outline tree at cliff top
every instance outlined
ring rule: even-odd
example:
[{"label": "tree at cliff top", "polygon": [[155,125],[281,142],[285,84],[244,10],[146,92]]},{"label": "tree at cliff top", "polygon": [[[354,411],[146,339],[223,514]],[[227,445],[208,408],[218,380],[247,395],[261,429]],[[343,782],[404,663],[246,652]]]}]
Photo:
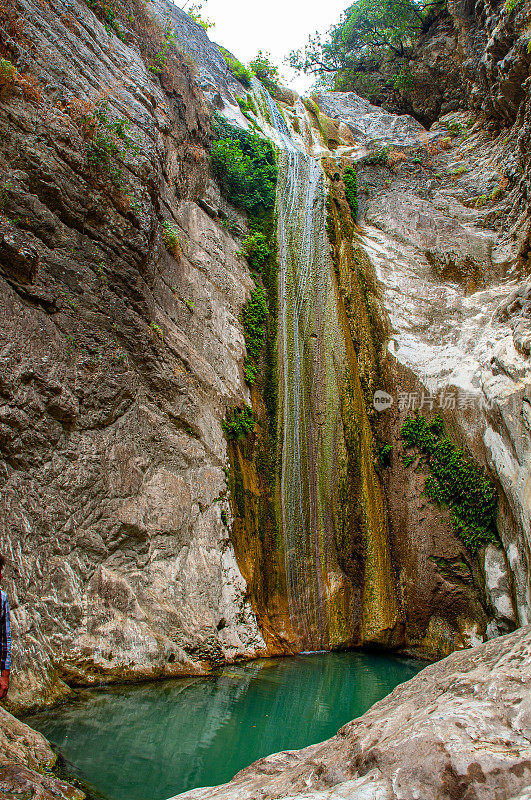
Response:
[{"label": "tree at cliff top", "polygon": [[407,62],[411,57],[414,42],[421,33],[426,32],[436,16],[445,6],[445,0],[358,0],[345,10],[339,23],[330,29],[326,37],[317,33],[311,37],[305,47],[290,54],[289,61],[291,68],[318,76],[319,82],[336,90],[355,91],[371,99],[379,87],[371,85],[370,74],[378,71],[383,62],[395,62],[391,80],[397,90],[407,88],[408,82]]}]

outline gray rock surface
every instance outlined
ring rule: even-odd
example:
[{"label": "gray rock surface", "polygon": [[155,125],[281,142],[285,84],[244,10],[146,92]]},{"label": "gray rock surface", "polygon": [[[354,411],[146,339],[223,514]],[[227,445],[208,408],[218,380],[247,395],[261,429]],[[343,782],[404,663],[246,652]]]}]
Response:
[{"label": "gray rock surface", "polygon": [[426,132],[422,125],[412,117],[408,115],[399,116],[385,112],[382,108],[371,105],[368,101],[351,92],[320,92],[313,96],[319,107],[332,119],[343,122],[350,129],[355,141],[364,145],[383,146],[391,143],[395,146],[418,146]]},{"label": "gray rock surface", "polygon": [[260,760],[241,772],[226,786],[195,790],[179,795],[179,800],[364,800],[448,800],[452,798],[480,798],[486,800],[524,800],[531,790],[531,626],[468,651],[454,653],[442,661],[426,668],[414,678],[398,687],[360,718],[346,725],[329,741],[298,751],[282,752]]},{"label": "gray rock surface", "polygon": [[[242,376],[244,341],[238,317],[252,284],[246,263],[237,255],[238,243],[203,209],[222,207],[217,189],[209,186],[206,146],[209,133],[203,98],[190,81],[189,67],[174,54],[159,77],[150,74],[137,48],[108,33],[84,2],[72,2],[67,16],[60,1],[46,6],[23,0],[25,54],[11,53],[19,76],[0,101],[0,150],[2,201],[0,212],[0,340],[1,548],[9,560],[4,581],[12,606],[14,669],[10,699],[13,707],[53,701],[71,684],[202,672],[217,661],[262,652],[264,645],[229,538],[230,509],[225,475],[226,443],[221,424],[226,407],[249,397]],[[92,139],[86,125],[102,107],[109,120],[97,130],[110,137],[110,121],[125,120],[137,150],[89,165],[85,155]],[[180,241],[180,253],[170,254],[162,239],[162,221],[172,221]],[[112,169],[121,169],[121,181],[114,181]],[[155,19],[150,29],[160,36]]]},{"label": "gray rock surface", "polygon": [[167,0],[156,0],[155,6],[161,18],[170,22],[180,48],[190,56],[194,63],[198,81],[204,95],[226,118],[244,128],[248,128],[248,122],[241,112],[237,102],[237,97],[246,98],[246,92],[244,88],[228,69],[224,58],[217,45],[210,39],[205,30],[180,8]]}]

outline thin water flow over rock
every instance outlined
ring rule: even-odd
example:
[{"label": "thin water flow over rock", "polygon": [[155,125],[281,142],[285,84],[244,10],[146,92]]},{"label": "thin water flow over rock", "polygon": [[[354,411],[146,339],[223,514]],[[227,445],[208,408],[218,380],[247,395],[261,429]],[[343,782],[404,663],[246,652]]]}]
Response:
[{"label": "thin water flow over rock", "polygon": [[277,106],[263,91],[279,148],[278,166],[279,170],[277,204],[279,256],[279,442],[281,450],[280,481],[280,504],[290,616],[305,648],[316,649],[329,646],[329,632],[327,603],[332,572],[337,569],[334,559],[334,526],[333,511],[337,472],[337,441],[340,423],[340,386],[344,379],[346,355],[337,315],[335,294],[333,290],[333,267],[325,226],[326,215],[324,175],[320,163],[295,143]]}]

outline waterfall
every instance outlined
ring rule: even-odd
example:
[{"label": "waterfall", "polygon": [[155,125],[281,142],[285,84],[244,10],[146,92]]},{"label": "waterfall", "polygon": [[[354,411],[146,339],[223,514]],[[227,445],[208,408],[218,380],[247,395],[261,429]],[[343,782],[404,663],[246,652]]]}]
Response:
[{"label": "waterfall", "polygon": [[325,184],[321,164],[302,150],[290,135],[282,114],[266,92],[255,85],[255,93],[260,92],[261,107],[265,103],[279,149],[277,205],[279,258],[279,318],[278,341],[279,376],[279,440],[280,456],[279,499],[290,619],[305,649],[317,649],[329,646],[328,600],[338,571],[335,553],[333,510],[337,471],[338,435],[340,431],[340,387],[344,380],[346,353],[337,313],[333,265],[326,231]]}]

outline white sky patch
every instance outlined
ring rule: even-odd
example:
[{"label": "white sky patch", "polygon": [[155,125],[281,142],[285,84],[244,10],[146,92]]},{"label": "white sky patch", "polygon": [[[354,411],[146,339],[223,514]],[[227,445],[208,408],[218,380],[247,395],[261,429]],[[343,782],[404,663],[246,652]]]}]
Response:
[{"label": "white sky patch", "polygon": [[[322,3],[303,0],[267,0],[263,2],[254,2],[247,0],[205,0],[201,13],[203,17],[215,21],[215,26],[207,31],[209,38],[229,50],[241,61],[246,64],[261,50],[269,52],[287,83],[300,92],[307,91],[315,82],[311,76],[299,76],[284,64],[284,60],[292,50],[301,48],[316,31],[322,34],[339,21],[343,11],[350,5],[349,0],[326,0]],[[183,0],[174,0],[179,7],[186,9],[189,5]]]}]

